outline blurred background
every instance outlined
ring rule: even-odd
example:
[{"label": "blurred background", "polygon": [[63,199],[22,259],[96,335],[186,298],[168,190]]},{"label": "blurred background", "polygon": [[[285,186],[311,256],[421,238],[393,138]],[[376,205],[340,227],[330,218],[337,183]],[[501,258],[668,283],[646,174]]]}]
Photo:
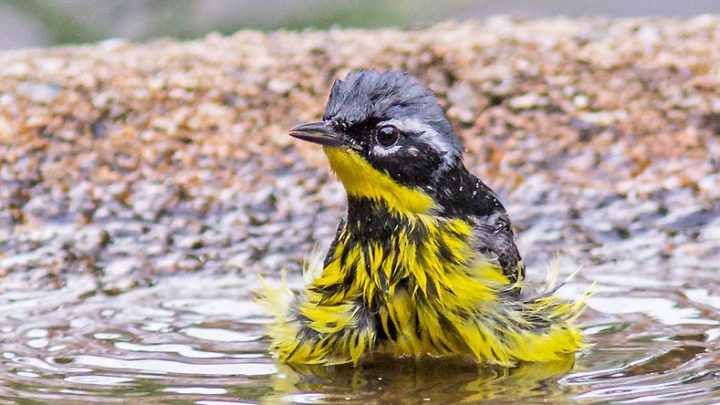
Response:
[{"label": "blurred background", "polygon": [[446,19],[482,18],[498,14],[505,14],[520,17],[581,16],[625,17],[640,16],[673,16],[680,17],[708,13],[720,13],[720,1],[716,0],[525,0],[397,0],[393,1],[313,0],[298,1],[276,0],[116,0],[112,1],[80,0],[0,0],[0,49],[49,46],[62,44],[94,42],[119,37],[140,41],[150,38],[168,36],[184,39],[199,37],[209,32],[231,33],[243,29],[257,29],[262,30],[343,27],[373,28],[380,27],[396,27],[409,28],[426,26]]}]

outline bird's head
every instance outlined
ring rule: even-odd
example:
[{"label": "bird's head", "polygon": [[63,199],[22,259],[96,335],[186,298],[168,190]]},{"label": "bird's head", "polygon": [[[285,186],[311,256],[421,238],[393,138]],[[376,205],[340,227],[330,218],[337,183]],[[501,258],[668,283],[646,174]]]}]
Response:
[{"label": "bird's head", "polygon": [[350,73],[343,81],[337,80],[333,85],[322,121],[298,126],[291,129],[290,135],[303,140],[323,145],[332,168],[344,185],[349,197],[366,198],[384,203],[391,209],[403,212],[426,212],[436,206],[433,196],[438,178],[451,168],[461,165],[462,148],[435,96],[412,75],[393,72],[357,71]]}]

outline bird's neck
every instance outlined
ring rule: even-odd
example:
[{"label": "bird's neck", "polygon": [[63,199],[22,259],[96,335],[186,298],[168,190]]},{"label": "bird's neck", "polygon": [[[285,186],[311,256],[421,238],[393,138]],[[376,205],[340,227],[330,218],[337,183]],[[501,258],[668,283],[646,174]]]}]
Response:
[{"label": "bird's neck", "polygon": [[332,169],[343,184],[349,199],[362,200],[372,200],[396,213],[426,213],[435,207],[431,197],[422,189],[415,187],[407,187],[395,181],[386,173],[378,170],[354,152],[345,148],[325,147],[325,151]]},{"label": "bird's neck", "polygon": [[431,196],[436,206],[436,215],[452,218],[461,217],[489,215],[499,211],[504,212],[504,208],[493,191],[479,179],[470,173],[460,161],[458,163],[444,170],[427,189],[427,193]]},{"label": "bird's neck", "polygon": [[392,237],[392,233],[402,229],[418,215],[425,215],[414,213],[409,211],[405,212],[392,209],[382,200],[378,200],[352,196],[348,196],[348,207],[347,224],[351,233],[357,237],[360,241],[372,240],[388,240]]}]

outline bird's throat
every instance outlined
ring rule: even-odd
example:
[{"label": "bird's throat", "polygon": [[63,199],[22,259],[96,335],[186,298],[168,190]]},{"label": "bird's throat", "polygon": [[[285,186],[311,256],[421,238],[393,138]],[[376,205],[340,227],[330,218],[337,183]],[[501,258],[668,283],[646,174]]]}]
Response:
[{"label": "bird's throat", "polygon": [[349,197],[365,198],[383,203],[392,211],[399,213],[426,213],[436,206],[433,199],[420,189],[407,187],[398,183],[387,174],[376,169],[355,152],[346,148],[330,147],[323,147],[332,169],[343,184]]}]

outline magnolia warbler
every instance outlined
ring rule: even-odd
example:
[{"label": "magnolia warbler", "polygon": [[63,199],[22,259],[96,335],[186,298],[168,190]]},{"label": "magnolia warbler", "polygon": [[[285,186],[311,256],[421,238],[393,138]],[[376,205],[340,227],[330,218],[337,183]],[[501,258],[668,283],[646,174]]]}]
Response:
[{"label": "magnolia warbler", "polygon": [[409,73],[358,71],[333,84],[322,121],[293,127],[290,136],[322,146],[332,169],[347,191],[347,212],[318,271],[299,294],[286,287],[265,288],[264,302],[276,318],[270,329],[272,347],[281,360],[291,363],[328,365],[357,362],[375,352],[401,356],[474,356],[477,360],[507,366],[523,361],[555,361],[583,346],[582,334],[573,323],[584,307],[583,301],[568,302],[555,295],[553,290],[532,294],[522,291],[525,269],[515,242],[508,214],[492,190],[463,166],[461,145],[434,94]]}]

